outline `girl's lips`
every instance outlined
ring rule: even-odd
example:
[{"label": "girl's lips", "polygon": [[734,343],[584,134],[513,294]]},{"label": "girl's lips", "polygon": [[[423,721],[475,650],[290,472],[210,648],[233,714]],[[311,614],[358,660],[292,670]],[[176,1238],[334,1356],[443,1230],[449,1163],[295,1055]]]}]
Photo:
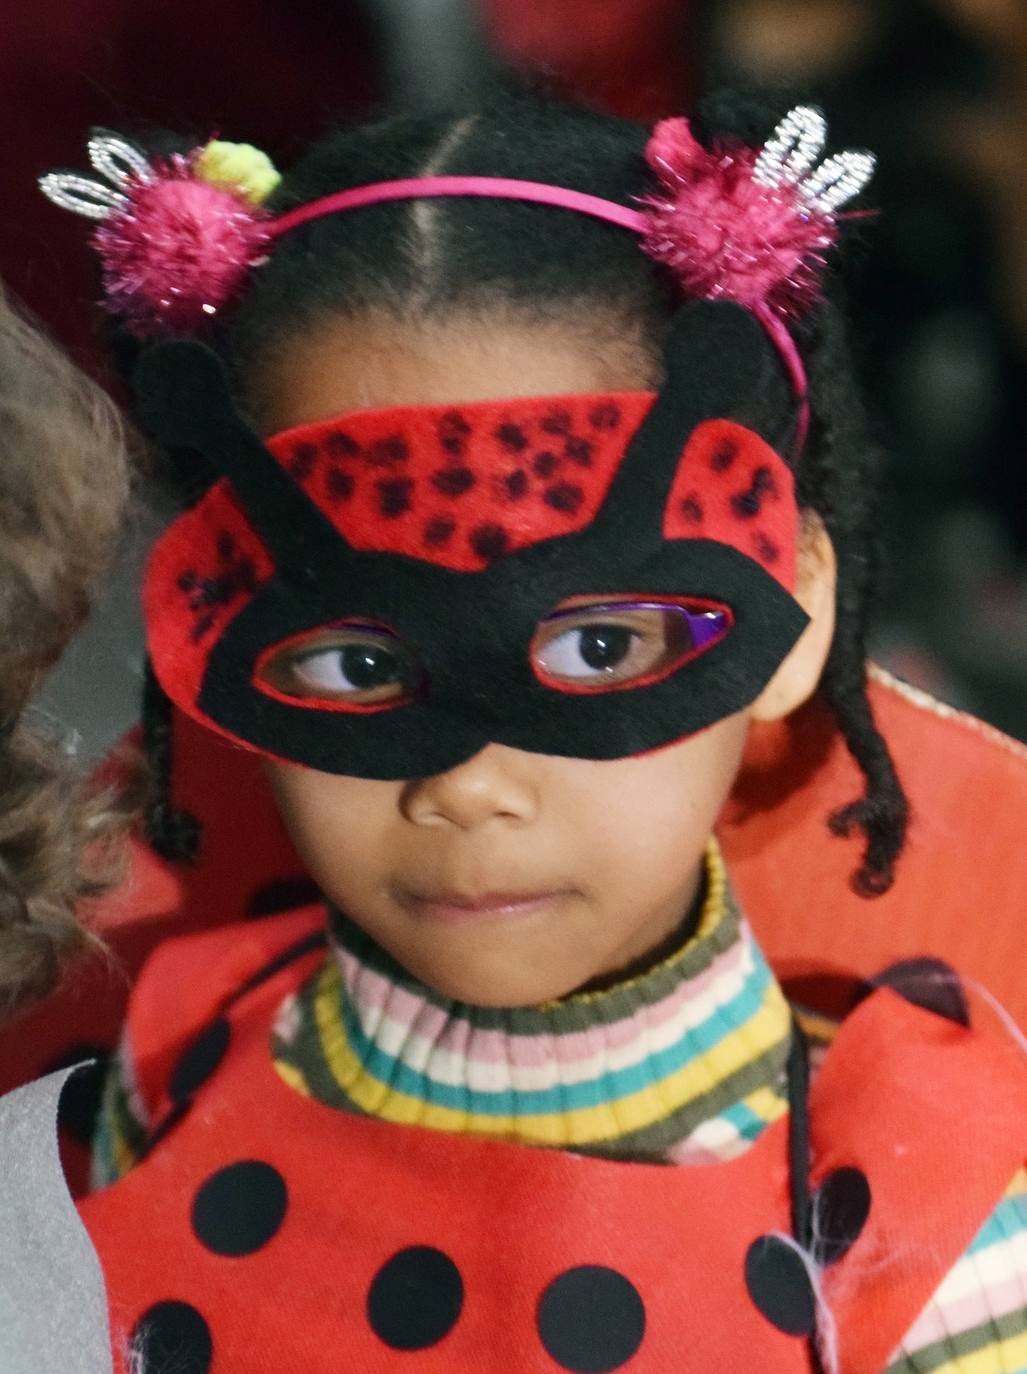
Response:
[{"label": "girl's lips", "polygon": [[492,918],[513,918],[530,915],[568,895],[565,891],[549,891],[538,893],[489,893],[474,897],[453,893],[424,894],[407,893],[404,902],[415,915],[438,922],[449,923]]}]

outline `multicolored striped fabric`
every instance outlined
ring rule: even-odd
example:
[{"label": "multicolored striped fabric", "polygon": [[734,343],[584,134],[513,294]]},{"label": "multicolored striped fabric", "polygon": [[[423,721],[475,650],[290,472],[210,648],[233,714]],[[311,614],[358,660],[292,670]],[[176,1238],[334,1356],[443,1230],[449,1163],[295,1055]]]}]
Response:
[{"label": "multicolored striped fabric", "polygon": [[416,982],[371,940],[341,916],[333,922],[335,959],[282,1007],[273,1036],[273,1059],[287,1081],[325,1103],[401,1123],[623,1158],[698,1162],[737,1154],[788,1108],[783,1088],[791,1015],[779,987],[728,892],[720,851],[713,845],[708,852],[706,894],[696,933],[682,948],[649,971],[604,991],[580,994],[538,1007],[493,1010],[447,1000]]},{"label": "multicolored striped fabric", "polygon": [[[947,1276],[891,1358],[884,1374],[1027,1374],[1027,1167],[1018,1171],[998,1206],[964,1255]],[[803,1007],[792,1007],[810,1046],[810,1063],[814,1072],[829,1049],[840,1024]]]},{"label": "multicolored striped fabric", "polygon": [[960,1261],[953,1267],[888,1364],[887,1374],[1027,1374],[1027,1169],[1019,1170],[1001,1202]]},{"label": "multicolored striped fabric", "polygon": [[136,1088],[131,1043],[126,1030],[123,1034],[117,1057],[105,1080],[102,1101],[93,1140],[90,1167],[90,1182],[93,1189],[106,1186],[128,1172],[142,1156],[147,1136],[147,1112]]}]

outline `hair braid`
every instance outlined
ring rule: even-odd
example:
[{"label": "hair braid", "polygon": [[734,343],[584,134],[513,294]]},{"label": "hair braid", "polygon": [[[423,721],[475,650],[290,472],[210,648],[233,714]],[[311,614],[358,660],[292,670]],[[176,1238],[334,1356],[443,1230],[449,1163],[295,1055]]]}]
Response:
[{"label": "hair braid", "polygon": [[833,712],[847,747],[866,778],[864,796],[834,811],[828,820],[832,832],[843,837],[860,828],[867,840],[862,862],[851,883],[862,896],[879,896],[891,886],[908,827],[908,804],[886,742],[876,726],[867,693],[866,636],[869,607],[879,564],[877,509],[879,452],[869,433],[840,313],[831,307],[821,313],[819,346],[807,351],[814,413],[809,442],[798,471],[797,492],[800,503],[819,512],[835,549],[839,569],[834,636],[819,691]]},{"label": "hair braid", "polygon": [[201,835],[200,823],[191,813],[174,808],[172,797],[173,731],[173,712],[171,703],[158,682],[148,659],[145,666],[142,720],[143,750],[151,770],[151,784],[145,811],[145,824],[147,839],[157,854],[173,862],[192,862],[198,857]]}]

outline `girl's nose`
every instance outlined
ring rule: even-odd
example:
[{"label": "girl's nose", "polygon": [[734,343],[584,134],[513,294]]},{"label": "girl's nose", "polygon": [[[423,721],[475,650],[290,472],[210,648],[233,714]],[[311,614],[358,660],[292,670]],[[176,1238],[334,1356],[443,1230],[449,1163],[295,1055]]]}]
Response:
[{"label": "girl's nose", "polygon": [[491,744],[463,763],[444,773],[408,783],[403,790],[400,806],[406,819],[417,825],[453,826],[468,831],[494,819],[516,824],[528,824],[538,815],[539,797],[530,763],[532,755],[497,744]]}]

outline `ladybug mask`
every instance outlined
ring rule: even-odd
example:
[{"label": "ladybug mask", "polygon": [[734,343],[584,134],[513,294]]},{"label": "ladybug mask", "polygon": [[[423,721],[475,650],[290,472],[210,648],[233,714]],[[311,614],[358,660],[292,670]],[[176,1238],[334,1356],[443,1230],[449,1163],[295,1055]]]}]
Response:
[{"label": "ladybug mask", "polygon": [[201,452],[222,478],[162,536],[152,555],[144,592],[150,654],[163,689],[182,710],[240,744],[320,771],[381,779],[408,779],[447,771],[493,742],[542,754],[608,759],[646,752],[693,734],[754,701],[808,623],[793,595],[798,517],[791,469],[781,457],[795,434],[795,399],[762,324],[737,305],[703,302],[682,307],[669,333],[662,391],[575,395],[356,412],[259,440],[235,411],[223,367],[213,352],[191,341],[162,344],[143,354],[136,377],[141,417],[165,445]]}]

